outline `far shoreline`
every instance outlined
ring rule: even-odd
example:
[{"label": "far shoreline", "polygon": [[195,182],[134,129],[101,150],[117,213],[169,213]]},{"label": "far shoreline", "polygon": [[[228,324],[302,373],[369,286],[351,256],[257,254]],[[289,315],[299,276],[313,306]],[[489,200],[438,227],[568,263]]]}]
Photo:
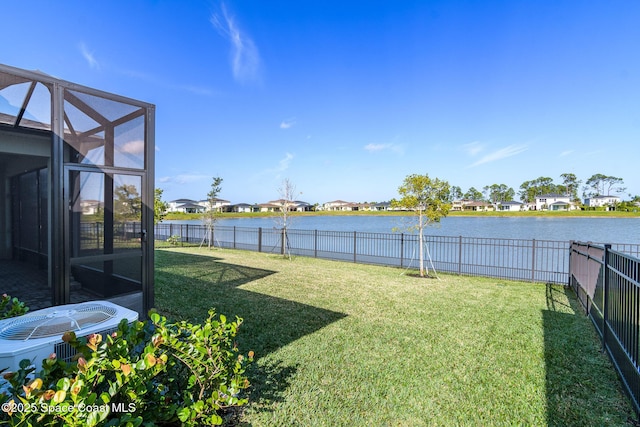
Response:
[{"label": "far shoreline", "polygon": [[[480,212],[463,212],[455,211],[448,214],[449,217],[529,217],[580,218],[640,218],[640,212],[604,211],[523,211],[514,212],[502,211]],[[310,216],[407,216],[413,214],[409,211],[313,211],[309,212],[290,212],[289,215],[297,217]],[[278,217],[279,213],[269,212],[258,212],[246,213],[224,212],[219,214],[219,219],[234,218],[263,218]],[[202,214],[189,214],[172,212],[167,214],[162,218],[165,220],[198,220],[202,218]]]}]

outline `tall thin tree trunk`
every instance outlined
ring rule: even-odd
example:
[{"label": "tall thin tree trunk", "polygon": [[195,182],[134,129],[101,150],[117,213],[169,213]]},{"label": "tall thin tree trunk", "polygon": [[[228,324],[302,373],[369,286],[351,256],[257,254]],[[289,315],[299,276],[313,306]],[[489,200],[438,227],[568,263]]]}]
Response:
[{"label": "tall thin tree trunk", "polygon": [[419,218],[419,261],[420,277],[424,277],[425,276],[424,267],[423,244],[423,229],[424,231],[423,216],[422,211],[420,211]]}]

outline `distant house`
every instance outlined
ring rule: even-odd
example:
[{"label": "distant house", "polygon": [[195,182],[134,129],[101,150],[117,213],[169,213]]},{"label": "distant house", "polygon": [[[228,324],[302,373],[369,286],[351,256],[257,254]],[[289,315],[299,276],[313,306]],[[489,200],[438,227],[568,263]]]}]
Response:
[{"label": "distant house", "polygon": [[323,209],[329,211],[356,211],[361,210],[363,205],[356,203],[339,200],[336,200],[331,202],[327,202],[323,204]]},{"label": "distant house", "polygon": [[497,206],[499,211],[519,211],[523,210],[523,203],[515,201],[506,201],[502,202],[499,202]]},{"label": "distant house", "polygon": [[464,203],[470,201],[468,200],[460,199],[462,200],[455,200],[452,202],[451,211],[462,211],[463,209]]},{"label": "distant house", "polygon": [[196,203],[204,207],[206,211],[214,210],[221,211],[225,211],[227,207],[231,205],[230,201],[218,198],[214,198],[211,203],[207,199],[199,201]]},{"label": "distant house", "polygon": [[593,196],[595,197],[587,198],[583,201],[585,205],[591,207],[601,207],[605,206],[612,207],[621,202],[620,197],[616,196]]},{"label": "distant house", "polygon": [[202,213],[212,209],[223,211],[226,211],[228,206],[230,206],[230,201],[216,198],[211,207],[208,200],[195,201],[190,199],[178,199],[168,202],[168,212],[197,213]]},{"label": "distant house", "polygon": [[97,200],[93,200],[88,199],[80,201],[80,205],[83,215],[94,215],[100,212],[100,210],[104,208],[104,204]]},{"label": "distant house", "polygon": [[463,207],[463,211],[493,211],[495,207],[491,204],[485,202],[479,201],[467,201],[469,202],[463,204],[462,209]]},{"label": "distant house", "polygon": [[569,196],[558,194],[544,194],[535,197],[535,210],[572,210],[576,208],[571,201],[571,197]]},{"label": "distant house", "polygon": [[310,204],[306,202],[302,201],[294,201],[295,210],[299,212],[302,212],[309,211],[313,210],[313,206]]},{"label": "distant house", "polygon": [[391,206],[390,202],[381,202],[373,205],[371,209],[377,211],[387,211],[389,210]]},{"label": "distant house", "polygon": [[177,208],[179,212],[190,213],[200,213],[205,212],[205,207],[197,203],[184,203]]},{"label": "distant house", "polygon": [[496,208],[491,204],[483,201],[479,201],[467,199],[458,199],[451,202],[451,211],[455,211],[459,212],[466,211],[492,211]]},{"label": "distant house", "polygon": [[462,199],[460,200],[454,200],[452,203],[451,211],[494,211],[494,206],[488,203],[480,201],[476,201],[467,199]]},{"label": "distant house", "polygon": [[262,203],[257,205],[259,209],[259,212],[278,212],[280,209],[280,205],[273,202],[269,202],[267,203]]},{"label": "distant house", "polygon": [[205,206],[196,201],[189,199],[177,199],[172,201],[168,202],[168,212],[196,213],[201,213],[205,211]]},{"label": "distant house", "polygon": [[549,210],[554,211],[567,211],[571,209],[571,203],[568,203],[564,201],[560,201],[552,203],[551,203],[548,208]]},{"label": "distant house", "polygon": [[170,212],[184,212],[183,208],[181,206],[185,205],[186,204],[196,204],[197,202],[193,200],[189,199],[177,199],[168,202],[168,207],[167,211]]},{"label": "distant house", "polygon": [[238,203],[240,204],[229,205],[227,208],[229,212],[243,213],[252,212],[253,210],[253,205],[252,205],[245,203]]},{"label": "distant house", "polygon": [[302,201],[287,201],[283,199],[279,199],[258,205],[261,212],[279,212],[286,206],[288,211],[295,211],[299,212],[310,211],[312,210],[312,205],[306,202]]}]

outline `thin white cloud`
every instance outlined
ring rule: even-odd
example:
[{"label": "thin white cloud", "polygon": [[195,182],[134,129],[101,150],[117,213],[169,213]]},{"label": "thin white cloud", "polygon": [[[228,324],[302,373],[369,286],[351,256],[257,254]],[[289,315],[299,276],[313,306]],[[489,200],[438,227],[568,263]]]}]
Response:
[{"label": "thin white cloud", "polygon": [[196,182],[201,181],[206,179],[210,179],[210,176],[202,174],[180,174],[175,176],[167,176],[159,178],[157,182],[164,183],[174,183],[182,185]]},{"label": "thin white cloud", "polygon": [[562,151],[559,155],[559,157],[563,157],[571,154],[574,153],[575,150],[564,150],[566,151]]},{"label": "thin white cloud", "polygon": [[99,71],[100,67],[100,66],[93,53],[89,51],[85,43],[81,42],[79,45],[80,52],[91,68],[98,69]]},{"label": "thin white cloud", "polygon": [[484,156],[470,166],[471,167],[496,161],[517,155],[529,149],[526,145],[517,145],[513,144],[488,154]]},{"label": "thin white cloud", "polygon": [[471,156],[475,156],[482,152],[485,148],[483,144],[477,141],[475,141],[470,143],[462,145],[462,148],[467,154]]},{"label": "thin white cloud", "polygon": [[260,77],[260,56],[257,48],[253,40],[244,32],[240,28],[234,18],[228,12],[224,2],[221,6],[221,13],[213,13],[209,20],[220,35],[230,42],[231,48],[231,66],[234,77],[239,83],[253,82],[258,81]]},{"label": "thin white cloud", "polygon": [[363,148],[367,151],[372,152],[381,151],[390,146],[390,144],[375,144],[371,143],[369,144],[368,144]]},{"label": "thin white cloud", "polygon": [[270,176],[272,175],[277,180],[281,179],[281,174],[286,171],[289,167],[294,157],[294,155],[290,153],[286,152],[284,158],[280,159],[275,167],[266,169],[261,172],[260,175]]},{"label": "thin white cloud", "polygon": [[289,118],[291,119],[286,119],[281,122],[280,124],[280,128],[283,129],[288,129],[292,127],[296,124],[296,122],[295,118]]},{"label": "thin white cloud", "polygon": [[280,172],[284,171],[288,169],[291,162],[294,157],[293,155],[287,152],[286,154],[285,152],[285,157],[279,161],[278,165],[275,170],[276,171]]},{"label": "thin white cloud", "polygon": [[152,74],[131,69],[121,68],[113,68],[113,72],[127,77],[145,81],[167,89],[193,93],[194,94],[204,96],[208,96],[215,95],[215,91],[210,88],[187,84],[179,84],[179,85],[163,80]]},{"label": "thin white cloud", "polygon": [[362,148],[367,151],[371,153],[387,150],[395,152],[399,154],[404,154],[404,149],[401,145],[397,144],[387,143],[382,144],[380,143],[377,144],[373,143],[369,143]]}]

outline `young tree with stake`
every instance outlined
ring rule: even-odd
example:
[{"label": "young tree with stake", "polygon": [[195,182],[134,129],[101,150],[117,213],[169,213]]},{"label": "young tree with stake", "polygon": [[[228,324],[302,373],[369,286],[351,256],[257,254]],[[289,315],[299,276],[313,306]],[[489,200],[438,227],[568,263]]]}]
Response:
[{"label": "young tree with stake", "polygon": [[290,224],[290,210],[294,205],[294,198],[296,195],[296,186],[286,177],[282,182],[280,187],[278,190],[280,197],[279,202],[278,200],[280,214],[278,220],[282,233],[281,255],[285,255],[285,250],[288,246],[287,239],[287,228]]},{"label": "young tree with stake", "polygon": [[216,208],[217,197],[221,190],[220,186],[223,180],[221,177],[213,177],[210,190],[207,194],[207,205],[204,213],[203,214],[203,218],[206,228],[206,238],[208,242],[208,248],[211,248],[213,241],[213,236],[214,226],[220,214],[220,209]]},{"label": "young tree with stake", "polygon": [[446,217],[451,207],[449,200],[450,186],[448,182],[437,178],[430,178],[427,174],[423,175],[415,174],[407,176],[398,190],[400,197],[399,201],[395,199],[390,203],[393,207],[412,210],[416,214],[415,223],[410,229],[418,232],[419,240],[419,268],[421,277],[425,277],[424,258],[424,229],[428,226],[434,225],[440,222],[441,218]]}]

